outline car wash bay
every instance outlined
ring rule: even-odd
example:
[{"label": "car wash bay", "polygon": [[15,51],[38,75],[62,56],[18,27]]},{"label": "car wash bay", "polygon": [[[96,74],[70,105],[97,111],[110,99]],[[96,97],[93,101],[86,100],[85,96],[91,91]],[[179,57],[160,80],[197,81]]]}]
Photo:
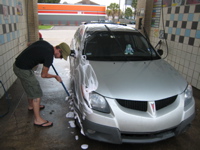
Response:
[{"label": "car wash bay", "polygon": [[[200,116],[199,112],[200,106],[200,91],[195,89],[194,88],[194,93],[196,104],[196,116],[189,130],[180,136],[156,143],[148,144],[129,144],[115,145],[91,140],[82,135],[78,129],[74,127],[73,119],[70,112],[73,112],[70,101],[67,101],[67,95],[61,84],[54,79],[41,79],[40,74],[42,66],[39,65],[35,72],[36,75],[41,84],[44,94],[42,98],[42,102],[45,106],[45,109],[41,110],[41,113],[44,118],[54,123],[53,127],[45,128],[33,126],[33,112],[27,110],[27,104],[26,95],[18,79],[7,92],[10,103],[10,108],[9,113],[5,116],[0,118],[0,149],[5,150],[9,150],[13,149],[20,150],[41,150],[39,149],[48,150],[67,150],[65,149],[75,150],[84,149],[84,146],[88,146],[88,150],[109,150],[113,149],[118,150],[124,149],[127,150],[136,149],[163,150],[179,149],[184,150],[188,149],[197,150],[200,145]],[[64,41],[69,44],[77,27],[64,27],[56,27],[51,30],[41,30],[44,40],[49,41],[53,46]],[[70,90],[69,79],[69,62],[62,60],[54,60],[54,66],[61,77],[68,90]],[[7,111],[7,105],[5,98],[0,100],[0,115]],[[56,74],[51,67],[50,72]]]}]

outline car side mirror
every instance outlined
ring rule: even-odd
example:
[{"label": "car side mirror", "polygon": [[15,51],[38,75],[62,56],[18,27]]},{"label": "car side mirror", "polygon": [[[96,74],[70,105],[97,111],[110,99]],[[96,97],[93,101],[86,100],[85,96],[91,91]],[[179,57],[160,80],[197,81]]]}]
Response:
[{"label": "car side mirror", "polygon": [[164,55],[163,54],[163,50],[162,49],[158,49],[157,51],[160,56]]},{"label": "car side mirror", "polygon": [[75,50],[71,50],[70,56],[73,57],[77,56],[76,55],[76,54]]}]

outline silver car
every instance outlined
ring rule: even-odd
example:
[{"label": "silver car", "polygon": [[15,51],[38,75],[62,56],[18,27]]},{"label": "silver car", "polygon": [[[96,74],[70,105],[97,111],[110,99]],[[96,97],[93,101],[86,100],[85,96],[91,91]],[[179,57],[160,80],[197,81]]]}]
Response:
[{"label": "silver car", "polygon": [[70,45],[73,56],[70,57],[71,81],[73,102],[76,122],[85,136],[92,139],[105,142],[118,144],[125,143],[148,143],[155,142],[167,139],[171,137],[176,136],[185,131],[191,123],[195,115],[195,104],[192,92],[192,88],[180,74],[170,65],[160,57],[162,50],[156,51],[141,33],[135,29],[124,25],[112,24],[91,24],[83,24],[78,28]]}]

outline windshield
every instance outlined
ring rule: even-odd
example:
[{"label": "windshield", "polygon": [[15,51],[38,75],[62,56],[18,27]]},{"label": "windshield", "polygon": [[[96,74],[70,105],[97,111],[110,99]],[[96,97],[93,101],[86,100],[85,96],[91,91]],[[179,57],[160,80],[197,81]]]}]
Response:
[{"label": "windshield", "polygon": [[143,34],[132,32],[113,32],[111,33],[107,31],[101,32],[96,31],[98,32],[88,33],[87,36],[84,49],[83,51],[83,55],[87,55],[86,56],[88,60],[117,61],[144,60],[161,59],[160,58],[157,54],[153,48],[142,35]]}]

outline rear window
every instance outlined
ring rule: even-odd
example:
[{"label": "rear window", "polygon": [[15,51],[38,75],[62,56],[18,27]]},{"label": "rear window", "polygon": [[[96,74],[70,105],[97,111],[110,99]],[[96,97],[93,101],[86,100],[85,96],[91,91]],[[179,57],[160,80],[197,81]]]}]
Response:
[{"label": "rear window", "polygon": [[113,61],[140,60],[145,60],[160,59],[160,58],[157,54],[154,49],[149,43],[143,36],[142,34],[133,32],[115,32],[103,31],[105,32],[100,32],[86,33],[88,34],[84,44],[84,47],[83,54],[86,55],[88,60],[100,60]]}]

